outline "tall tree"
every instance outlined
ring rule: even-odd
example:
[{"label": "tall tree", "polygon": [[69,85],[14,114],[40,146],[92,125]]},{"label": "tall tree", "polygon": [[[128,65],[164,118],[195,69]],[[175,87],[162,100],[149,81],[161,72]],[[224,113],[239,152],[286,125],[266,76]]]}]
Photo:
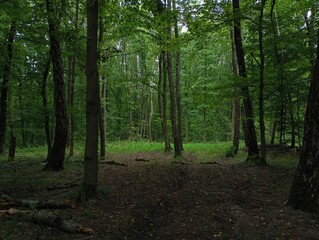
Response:
[{"label": "tall tree", "polygon": [[319,50],[319,27],[318,29],[316,58],[315,60],[311,80],[307,106],[305,115],[304,134],[302,147],[299,164],[290,191],[287,203],[291,207],[303,210],[312,213],[319,214],[318,195],[319,197],[319,138],[318,140],[319,126]]},{"label": "tall tree", "polygon": [[[172,51],[172,44],[171,46],[172,32],[171,21],[169,21],[169,25],[167,28],[167,46],[168,44],[167,57],[168,78],[170,93],[170,112],[172,128],[174,144],[174,157],[177,157],[182,156],[182,150],[177,127],[176,114],[176,89],[173,77],[173,72]],[[169,0],[167,2],[168,13],[171,14],[171,1]]]},{"label": "tall tree", "polygon": [[48,149],[47,156],[49,156],[52,150],[52,143],[50,131],[50,120],[48,108],[47,91],[46,92],[47,83],[47,79],[49,74],[51,62],[51,56],[49,53],[49,56],[45,64],[42,78],[41,87],[42,103],[44,118],[44,127],[46,138],[47,147]]},{"label": "tall tree", "polygon": [[261,153],[260,156],[260,163],[264,165],[266,165],[266,145],[265,132],[264,111],[264,86],[265,88],[264,79],[265,58],[263,38],[264,27],[263,22],[264,14],[264,10],[266,2],[266,0],[261,0],[260,5],[260,11],[259,18],[258,31],[259,53],[260,57],[259,68],[259,114],[260,136],[261,147],[260,151]]},{"label": "tall tree", "polygon": [[[237,155],[239,146],[240,138],[240,110],[241,112],[240,105],[240,99],[237,95],[234,100],[232,102],[232,148],[231,150],[233,155]],[[231,33],[232,51],[232,70],[234,75],[237,76],[239,75],[238,63],[237,59],[235,42],[234,41],[234,32],[232,29]],[[235,95],[239,90],[236,86],[234,89]]]},{"label": "tall tree", "polygon": [[[70,112],[68,116],[68,128],[69,126],[68,133],[69,131],[68,138],[68,142],[67,144],[69,148],[69,157],[73,156],[74,152],[74,139],[75,130],[74,103],[74,92],[75,78],[76,58],[74,50],[73,51],[68,60],[68,93],[67,97],[68,105]],[[76,0],[75,7],[74,27],[73,31],[77,34],[79,29],[79,0]]]},{"label": "tall tree", "polygon": [[86,137],[84,163],[84,174],[82,186],[79,198],[81,201],[85,201],[92,197],[95,197],[97,193],[98,161],[98,129],[100,109],[100,105],[98,75],[98,52],[97,48],[98,36],[98,0],[87,0],[87,45],[86,68]]},{"label": "tall tree", "polygon": [[11,67],[12,63],[13,53],[13,43],[15,38],[17,22],[16,21],[12,21],[8,36],[7,45],[7,50],[4,67],[3,72],[3,80],[1,88],[0,110],[0,155],[6,154],[5,153],[6,132],[7,112],[8,88],[10,72]]},{"label": "tall tree", "polygon": [[54,6],[53,2],[50,0],[46,0],[46,4],[48,16],[49,31],[50,45],[51,57],[53,69],[54,91],[55,117],[55,123],[56,121],[55,129],[54,140],[51,152],[47,159],[48,161],[43,170],[48,170],[59,171],[63,169],[68,132],[68,120],[67,116],[64,85],[63,68],[61,52],[58,27],[58,15]]},{"label": "tall tree", "polygon": [[[246,161],[253,162],[257,164],[264,164],[260,160],[258,145],[257,139],[254,122],[253,109],[252,101],[250,95],[248,85],[241,86],[241,89],[245,114],[245,120],[247,132],[248,140],[248,156]],[[239,76],[243,78],[247,78],[245,58],[245,55],[242,42],[241,28],[240,17],[240,9],[239,0],[232,0],[233,5],[234,21],[234,36],[239,70]]]},{"label": "tall tree", "polygon": [[174,25],[175,41],[177,44],[176,49],[175,64],[176,86],[176,98],[177,118],[177,132],[180,144],[181,151],[182,149],[183,151],[182,130],[182,114],[181,93],[181,86],[180,81],[181,83],[180,70],[181,59],[180,55],[181,55],[179,39],[178,18],[178,13],[176,7],[176,0],[173,0],[173,11],[175,15],[174,18]]},{"label": "tall tree", "polygon": [[[105,159],[106,157],[106,122],[105,118],[106,108],[106,103],[107,99],[106,92],[106,82],[107,80],[104,74],[101,78],[102,83],[101,90],[101,99],[99,119],[100,142],[100,155],[101,159]],[[101,49],[104,42],[104,31],[105,31],[102,17],[102,14],[99,14],[99,40],[98,38],[99,48],[98,50],[99,54],[99,63],[100,67],[101,65],[106,57],[102,55],[102,49]],[[103,2],[102,4],[101,2],[100,9],[100,10],[104,8]]]}]

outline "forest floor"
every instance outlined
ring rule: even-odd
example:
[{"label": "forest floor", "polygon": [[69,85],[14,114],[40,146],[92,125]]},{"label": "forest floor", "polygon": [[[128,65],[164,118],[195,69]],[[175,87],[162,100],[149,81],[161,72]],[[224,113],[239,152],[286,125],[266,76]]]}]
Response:
[{"label": "forest floor", "polygon": [[[282,153],[273,153],[268,156],[272,163],[266,167],[259,167],[247,166],[239,161],[222,157],[218,159],[205,159],[206,164],[202,164],[196,154],[186,153],[183,163],[172,163],[172,155],[159,152],[144,153],[114,154],[109,156],[110,160],[127,164],[127,166],[117,165],[100,164],[99,171],[99,181],[100,191],[99,198],[80,205],[74,209],[50,210],[66,219],[70,219],[83,225],[94,229],[94,235],[80,234],[68,234],[53,228],[19,220],[19,217],[0,217],[0,239],[118,239],[138,240],[147,239],[173,240],[218,239],[243,239],[248,240],[271,239],[319,239],[319,220],[309,214],[283,206],[286,200],[292,180],[296,163],[298,159],[297,154],[290,152],[285,154],[285,159],[293,163],[286,164],[282,159]],[[0,194],[6,194],[15,199],[31,199],[40,200],[51,199],[62,200],[68,198],[74,198],[79,191],[79,185],[63,189],[49,190],[49,186],[56,186],[82,177],[82,163],[74,161],[66,162],[66,168],[63,172],[52,173],[40,171],[42,167],[40,162],[28,159],[12,162],[0,161]]]}]

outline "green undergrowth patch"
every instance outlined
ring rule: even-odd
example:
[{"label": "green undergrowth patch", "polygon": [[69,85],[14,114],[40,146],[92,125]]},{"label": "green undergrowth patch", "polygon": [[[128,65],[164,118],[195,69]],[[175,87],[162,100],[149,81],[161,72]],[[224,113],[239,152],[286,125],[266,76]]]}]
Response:
[{"label": "green undergrowth patch", "polygon": [[141,142],[135,141],[118,141],[120,142],[115,142],[107,143],[107,152],[112,153],[132,153],[145,152],[162,151],[164,147],[164,144],[160,142],[156,142],[140,141]]}]

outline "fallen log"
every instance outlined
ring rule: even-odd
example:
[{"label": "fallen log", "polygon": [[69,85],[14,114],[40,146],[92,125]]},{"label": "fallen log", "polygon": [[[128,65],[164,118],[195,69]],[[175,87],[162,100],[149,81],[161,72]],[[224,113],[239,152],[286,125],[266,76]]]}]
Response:
[{"label": "fallen log", "polygon": [[77,208],[77,204],[75,202],[69,201],[63,201],[47,200],[43,201],[29,200],[19,200],[15,201],[13,200],[9,200],[11,201],[4,202],[0,202],[0,208],[9,207],[26,207],[32,209],[60,209],[73,208]]},{"label": "fallen log", "polygon": [[125,166],[129,166],[127,164],[116,162],[112,160],[113,161],[101,161],[98,163],[103,164],[114,165]]},{"label": "fallen log", "polygon": [[210,161],[208,162],[200,162],[200,164],[214,164],[223,165],[221,163],[214,161]]},{"label": "fallen log", "polygon": [[179,164],[184,165],[188,165],[190,164],[184,161],[172,161],[173,164]]},{"label": "fallen log", "polygon": [[0,216],[5,215],[12,216],[16,215],[18,219],[20,219],[24,221],[29,221],[34,223],[43,225],[55,228],[62,231],[70,233],[84,233],[91,234],[94,232],[92,228],[84,227],[76,223],[62,219],[61,217],[55,214],[49,212],[43,211],[34,211],[24,210],[10,209],[8,210],[1,210],[0,212]]},{"label": "fallen log", "polygon": [[141,158],[137,158],[139,157],[135,158],[135,161],[144,162],[149,162],[149,160]]}]

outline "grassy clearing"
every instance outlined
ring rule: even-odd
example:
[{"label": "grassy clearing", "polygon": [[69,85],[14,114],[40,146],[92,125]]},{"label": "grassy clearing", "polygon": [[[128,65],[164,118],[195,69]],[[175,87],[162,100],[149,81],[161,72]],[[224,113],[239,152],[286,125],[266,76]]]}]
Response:
[{"label": "grassy clearing", "polygon": [[[217,161],[221,159],[225,159],[227,151],[231,148],[232,144],[231,142],[219,142],[217,143],[185,143],[184,146],[185,152],[195,154],[198,161],[204,162],[207,161]],[[117,142],[113,142],[107,143],[107,153],[112,154],[133,154],[142,153],[159,152],[163,151],[164,145],[162,142],[132,141],[121,141]],[[39,170],[43,167],[38,164],[35,165],[31,162],[43,162],[46,158],[47,150],[45,146],[41,146],[39,147],[17,148],[16,153],[16,161],[26,161],[30,162],[30,173]],[[296,168],[298,161],[298,154],[290,152],[282,152],[272,151],[267,153],[267,160],[269,165],[278,167],[289,168]],[[71,163],[79,161],[83,160],[84,145],[80,143],[75,146],[74,156],[65,160],[65,169],[74,168],[78,168],[79,163],[74,166]],[[226,158],[231,162],[238,163],[244,161],[247,155],[245,149],[241,148],[237,156],[229,158]],[[0,162],[7,162],[8,157],[6,156],[0,156]]]}]

